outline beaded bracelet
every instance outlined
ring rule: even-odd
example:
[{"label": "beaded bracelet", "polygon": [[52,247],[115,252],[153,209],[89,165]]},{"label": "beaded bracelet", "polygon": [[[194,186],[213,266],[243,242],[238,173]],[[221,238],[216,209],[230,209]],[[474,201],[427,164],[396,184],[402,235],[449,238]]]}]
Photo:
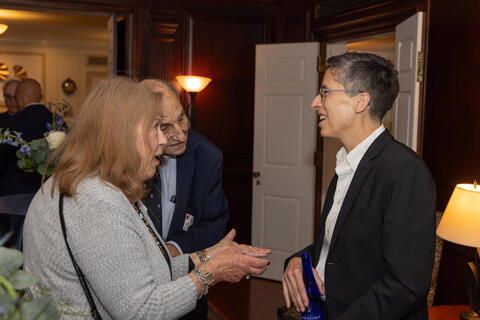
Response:
[{"label": "beaded bracelet", "polygon": [[203,251],[198,251],[196,252],[199,258],[202,265],[208,261],[210,260],[210,258],[207,253],[206,250],[201,250]]},{"label": "beaded bracelet", "polygon": [[202,253],[199,251],[197,251],[196,254],[197,254],[199,259],[201,263],[202,264],[203,264],[202,260],[203,258]]}]

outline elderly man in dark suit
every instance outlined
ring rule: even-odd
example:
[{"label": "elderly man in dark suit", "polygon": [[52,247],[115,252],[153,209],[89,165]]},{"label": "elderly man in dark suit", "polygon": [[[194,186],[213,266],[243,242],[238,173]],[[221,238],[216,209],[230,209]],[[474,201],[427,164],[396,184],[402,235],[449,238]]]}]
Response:
[{"label": "elderly man in dark suit", "polygon": [[[144,198],[145,205],[152,213],[157,230],[162,230],[163,237],[167,242],[167,246],[172,256],[204,249],[214,244],[223,238],[229,215],[228,203],[222,188],[222,170],[223,160],[222,152],[212,143],[195,131],[188,129],[188,120],[175,90],[169,83],[159,80],[148,79],[142,82],[154,91],[162,94],[163,98],[165,114],[161,124],[161,129],[168,139],[161,165],[157,169],[157,174],[152,180],[152,194]],[[207,319],[207,302],[205,297],[200,300],[196,309],[181,319]]]},{"label": "elderly man in dark suit", "polygon": [[[35,79],[25,79],[18,84],[15,91],[15,97],[16,105],[20,112],[1,121],[0,127],[21,133],[24,140],[29,141],[36,139],[42,138],[47,130],[47,123],[52,121],[52,113],[41,103],[42,97],[41,85]],[[40,188],[42,176],[35,172],[26,172],[20,169],[17,165],[18,159],[16,155],[17,147],[6,144],[0,144],[0,196],[27,193],[34,193]],[[0,233],[6,232],[8,228],[15,231],[14,235],[6,245],[11,245],[16,242],[23,220],[23,216],[1,216],[3,229]]]},{"label": "elderly man in dark suit", "polygon": [[[40,85],[35,79],[25,79],[20,82],[17,87],[15,93],[15,100],[20,112],[0,124],[4,128],[10,128],[10,131],[16,131],[22,133],[22,138],[27,141],[42,138],[47,130],[47,123],[52,121],[52,113],[41,103],[42,97],[42,93]],[[0,161],[0,195],[4,195],[36,192],[40,186],[41,177],[37,172],[29,173],[25,172],[18,168],[17,164],[16,148],[5,144],[0,144],[0,151],[2,155]]]},{"label": "elderly man in dark suit", "polygon": [[417,154],[404,145],[394,140],[382,125],[382,119],[397,97],[399,88],[396,71],[390,62],[376,55],[363,53],[347,53],[329,59],[319,96],[314,99],[311,106],[319,114],[319,125],[322,136],[339,139],[343,146],[337,154],[336,173],[330,184],[322,213],[318,241],[286,260],[286,268],[282,281],[287,307],[292,303],[301,312],[307,307],[308,301],[302,279],[301,253],[310,252],[318,286],[325,295],[325,319],[383,320],[406,319],[428,319],[426,296],[427,297],[433,264],[435,245],[435,186],[427,167]]}]

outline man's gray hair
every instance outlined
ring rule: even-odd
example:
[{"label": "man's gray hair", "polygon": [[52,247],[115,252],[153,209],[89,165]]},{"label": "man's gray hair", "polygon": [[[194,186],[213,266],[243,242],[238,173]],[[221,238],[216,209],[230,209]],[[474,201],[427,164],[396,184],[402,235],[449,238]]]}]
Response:
[{"label": "man's gray hair", "polygon": [[178,93],[176,89],[169,81],[161,79],[157,79],[162,82],[171,89],[172,92],[177,96],[178,96]]},{"label": "man's gray hair", "polygon": [[[375,118],[382,120],[387,111],[391,109],[399,91],[398,74],[393,64],[389,61],[377,55],[368,53],[347,52],[347,53],[329,58],[327,61],[326,69],[330,69],[336,81],[342,84],[346,90],[359,90],[370,94],[370,114]],[[346,93],[353,97],[356,93]]]},{"label": "man's gray hair", "polygon": [[151,89],[155,91],[156,87],[158,91],[158,88],[160,84],[162,84],[170,90],[174,95],[178,97],[179,95],[177,90],[169,81],[162,79],[151,78],[147,78],[142,81],[142,83],[146,85]]}]

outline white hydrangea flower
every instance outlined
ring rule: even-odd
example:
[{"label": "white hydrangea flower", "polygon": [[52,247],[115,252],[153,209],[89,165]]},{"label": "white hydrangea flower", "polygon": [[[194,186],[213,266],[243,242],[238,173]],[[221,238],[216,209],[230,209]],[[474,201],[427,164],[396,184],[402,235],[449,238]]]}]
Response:
[{"label": "white hydrangea flower", "polygon": [[53,150],[58,147],[65,137],[65,132],[61,131],[50,131],[46,137],[48,144],[50,150]]}]

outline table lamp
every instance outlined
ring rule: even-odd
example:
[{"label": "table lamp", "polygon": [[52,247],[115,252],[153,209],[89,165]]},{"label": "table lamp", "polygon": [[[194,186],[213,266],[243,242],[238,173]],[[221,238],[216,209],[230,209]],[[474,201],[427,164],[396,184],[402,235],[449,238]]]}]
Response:
[{"label": "table lamp", "polygon": [[437,229],[437,235],[442,238],[451,242],[471,247],[477,248],[475,255],[476,261],[468,262],[466,266],[466,277],[467,297],[472,310],[460,313],[460,319],[465,320],[476,319],[480,319],[479,309],[480,299],[479,295],[480,289],[480,280],[478,272],[478,258],[480,243],[480,189],[475,180],[474,184],[458,184],[455,188],[445,210]]},{"label": "table lamp", "polygon": [[8,27],[7,23],[1,18],[0,19],[0,35],[1,35],[7,31]]},{"label": "table lamp", "polygon": [[197,93],[203,90],[211,81],[211,79],[206,77],[201,76],[185,75],[176,76],[177,81],[179,82],[183,89],[189,93],[190,97],[190,103],[187,109],[187,117],[190,119],[191,127],[194,128],[195,118],[194,120],[195,115],[192,113],[194,112],[193,107],[193,102],[195,97]]}]

